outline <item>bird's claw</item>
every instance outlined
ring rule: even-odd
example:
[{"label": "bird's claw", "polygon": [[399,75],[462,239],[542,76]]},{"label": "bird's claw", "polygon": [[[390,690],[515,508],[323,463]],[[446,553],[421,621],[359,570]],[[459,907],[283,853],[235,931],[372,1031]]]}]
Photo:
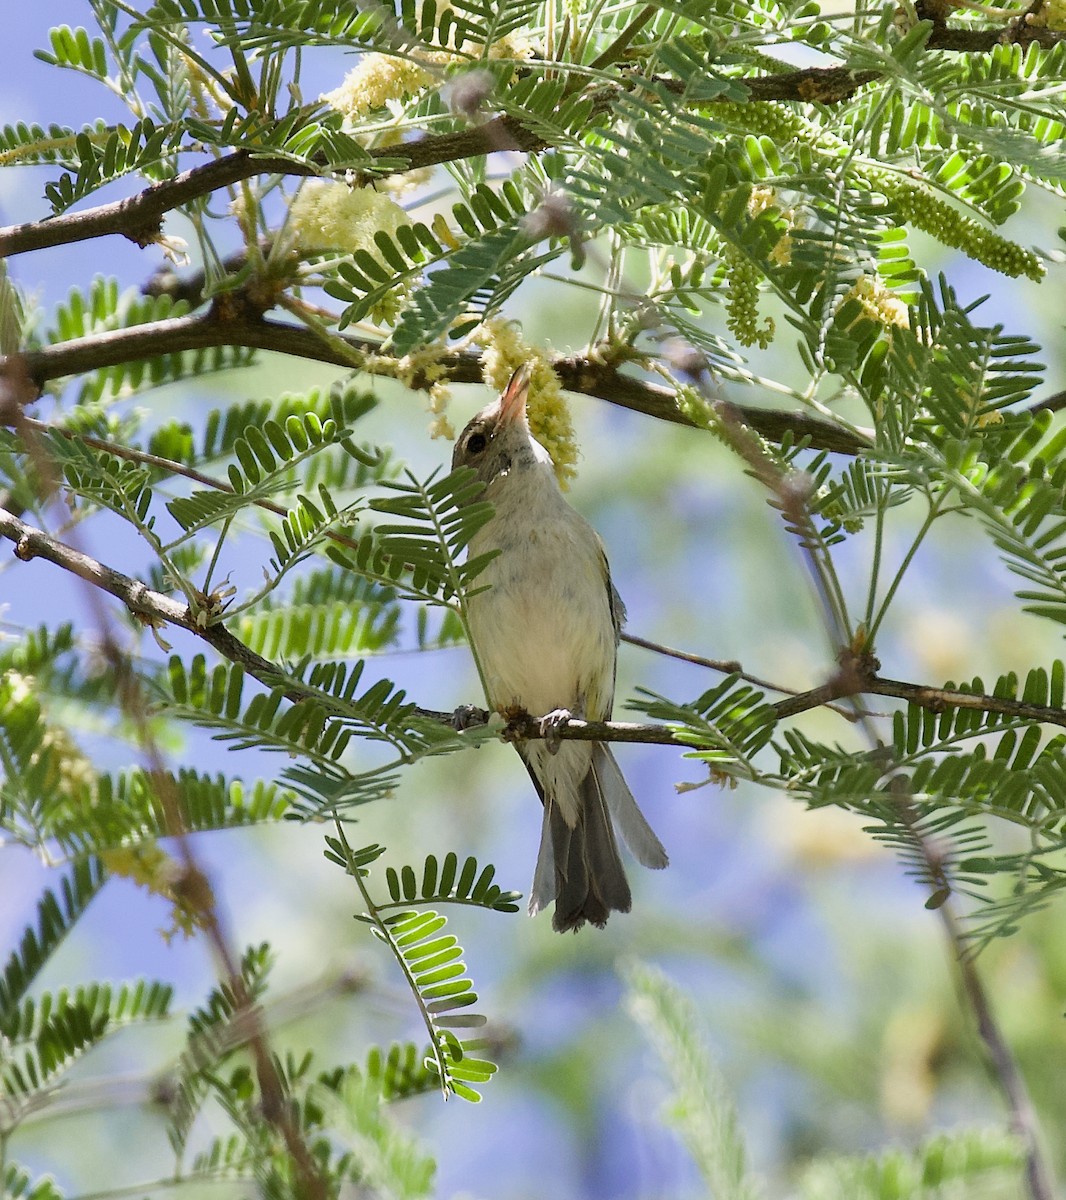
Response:
[{"label": "bird's claw", "polygon": [[560,731],[566,727],[573,718],[572,712],[566,708],[561,708],[544,715],[539,722],[539,731],[550,754],[557,754],[561,743]]},{"label": "bird's claw", "polygon": [[461,732],[474,727],[486,724],[489,718],[489,713],[473,705],[462,705],[455,709],[451,716],[451,725],[456,732]]}]

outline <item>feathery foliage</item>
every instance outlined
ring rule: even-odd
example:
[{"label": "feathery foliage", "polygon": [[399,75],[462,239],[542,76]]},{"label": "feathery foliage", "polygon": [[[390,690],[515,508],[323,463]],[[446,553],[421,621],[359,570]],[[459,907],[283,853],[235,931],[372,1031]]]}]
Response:
[{"label": "feathery foliage", "polygon": [[[1062,243],[1040,202],[1066,196],[1066,41],[1060,0],[1025,6],[882,5],[824,14],[813,0],[621,3],[458,0],[87,0],[82,26],[41,27],[39,65],[55,83],[47,121],[14,114],[0,130],[0,169],[29,168],[42,193],[33,218],[0,234],[0,534],[16,548],[2,579],[29,579],[30,605],[0,630],[0,843],[47,876],[17,926],[0,975],[0,1189],[13,1197],[52,1200],[62,1187],[16,1164],[8,1147],[36,1112],[51,1117],[72,1068],[124,1025],[174,1022],[170,984],[82,979],[51,987],[58,951],[112,877],[170,905],[173,928],[209,945],[220,979],[188,1019],[180,1052],[149,1090],[175,1158],[157,1185],[233,1185],[269,1196],[430,1195],[434,1164],[385,1114],[387,1104],[437,1091],[475,1101],[495,1069],[496,1035],[473,1036],[475,989],[443,908],[515,912],[518,898],[466,849],[384,847],[350,826],[402,801],[417,764],[499,740],[499,723],[468,727],[428,708],[432,678],[412,656],[461,642],[491,554],[467,555],[494,508],[473,471],[422,470],[418,449],[398,446],[398,387],[427,393],[433,435],[451,435],[451,383],[501,382],[523,361],[533,362],[532,422],[563,473],[577,458],[558,384],[679,421],[718,438],[740,489],[755,486],[807,568],[820,621],[802,632],[828,663],[797,697],[728,664],[712,686],[638,688],[626,707],[668,731],[706,783],[761,788],[856,816],[979,950],[1024,926],[1066,891],[1066,666],[1019,634],[1010,669],[972,665],[967,682],[881,680],[910,652],[911,584],[938,532],[987,543],[1017,584],[1004,624],[1057,631],[1066,621],[1066,442],[1055,399],[1033,405],[1049,377],[1034,335],[967,298],[979,270],[1032,287],[1062,268]],[[417,1034],[391,1028],[348,1060],[275,1034],[271,947],[233,948],[199,849],[210,835],[272,825],[294,835],[327,820],[326,855],[359,891],[356,918],[406,985]],[[677,1095],[675,1122],[715,1196],[753,1195],[737,1116],[684,997],[650,967],[628,973],[631,1005],[662,1055]],[[1012,1181],[1036,1152],[991,1132],[925,1140],[910,1152],[813,1163],[798,1194],[927,1197]],[[61,297],[38,288],[36,253],[121,236],[144,253],[142,275],[66,278]],[[764,549],[739,525],[714,548],[713,589],[745,577]],[[527,342],[515,317],[534,308],[566,339],[570,358]],[[617,473],[633,505],[655,460]],[[62,84],[72,73],[99,97],[72,110]],[[703,617],[702,583],[676,585],[687,612]],[[671,505],[651,518],[688,530],[687,498]],[[706,648],[722,654],[720,608],[708,606]],[[449,660],[445,704],[468,702]],[[692,571],[712,557],[702,543],[688,554]]]}]

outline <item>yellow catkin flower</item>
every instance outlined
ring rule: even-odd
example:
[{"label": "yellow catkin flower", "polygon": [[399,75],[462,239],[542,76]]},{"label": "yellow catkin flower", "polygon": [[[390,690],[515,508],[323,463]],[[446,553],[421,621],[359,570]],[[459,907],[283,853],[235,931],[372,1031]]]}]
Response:
[{"label": "yellow catkin flower", "polygon": [[896,326],[902,328],[909,328],[909,312],[907,306],[887,288],[879,276],[875,274],[860,277],[842,299],[842,304],[854,298],[861,304],[864,317],[886,326]]},{"label": "yellow catkin flower", "polygon": [[516,33],[512,33],[492,44],[489,49],[488,56],[489,60],[506,60],[511,59],[522,61],[528,58],[532,49],[531,43]]},{"label": "yellow catkin flower", "polygon": [[373,234],[381,230],[392,236],[400,226],[409,223],[404,210],[389,197],[369,187],[351,188],[345,184],[321,181],[310,181],[304,185],[290,207],[289,216],[297,245],[306,250],[342,250],[350,253],[362,249],[379,257]]},{"label": "yellow catkin flower", "polygon": [[748,210],[753,219],[768,209],[776,208],[776,192],[773,187],[765,186],[753,187],[748,200]]},{"label": "yellow catkin flower", "polygon": [[[348,122],[356,124],[369,114],[411,97],[442,79],[448,68],[471,64],[471,53],[424,49],[411,58],[374,52],[364,54],[356,67],[350,70],[339,87],[322,95],[320,99],[342,114]],[[487,57],[492,60],[523,60],[529,56],[530,45],[515,34],[500,39],[489,47]]]},{"label": "yellow catkin flower", "polygon": [[761,348],[766,348],[773,338],[775,327],[772,318],[766,318],[760,326],[758,307],[758,287],[762,276],[758,268],[732,246],[725,246],[722,255],[728,278],[728,297],[726,311],[726,325],[741,344],[746,346],[757,345]]},{"label": "yellow catkin flower", "polygon": [[364,368],[371,374],[395,379],[411,390],[428,389],[428,409],[433,418],[429,427],[430,437],[454,440],[455,432],[445,412],[451,398],[451,390],[446,378],[448,368],[441,360],[448,352],[447,348],[438,343],[428,345],[399,359],[386,355],[366,355]]},{"label": "yellow catkin flower", "polygon": [[1026,15],[1026,22],[1032,26],[1059,31],[1066,31],[1066,0],[1044,0],[1037,12]]},{"label": "yellow catkin flower", "polygon": [[428,397],[428,408],[434,419],[430,425],[430,435],[432,439],[444,438],[446,440],[455,440],[455,430],[445,410],[450,402],[451,398],[451,390],[448,384],[441,379],[430,386]]},{"label": "yellow catkin flower", "polygon": [[456,435],[455,430],[448,416],[442,413],[435,416],[429,426],[429,433],[432,440],[442,439],[449,441],[454,441]]},{"label": "yellow catkin flower", "polygon": [[473,339],[483,346],[483,376],[486,383],[496,391],[501,392],[516,369],[523,364],[529,364],[530,376],[528,415],[531,432],[551,456],[560,485],[565,490],[576,473],[576,465],[579,455],[570,412],[557,376],[548,359],[542,352],[526,345],[516,325],[501,318],[492,318],[479,327]]},{"label": "yellow catkin flower", "polygon": [[790,233],[786,232],[778,240],[768,255],[769,261],[781,266],[786,266],[791,263],[792,255],[792,238]]},{"label": "yellow catkin flower", "polygon": [[370,113],[386,107],[391,101],[402,100],[416,94],[433,82],[434,77],[430,70],[409,59],[375,52],[363,54],[359,64],[347,74],[339,87],[321,96],[321,100],[342,114],[348,121],[357,122]]}]

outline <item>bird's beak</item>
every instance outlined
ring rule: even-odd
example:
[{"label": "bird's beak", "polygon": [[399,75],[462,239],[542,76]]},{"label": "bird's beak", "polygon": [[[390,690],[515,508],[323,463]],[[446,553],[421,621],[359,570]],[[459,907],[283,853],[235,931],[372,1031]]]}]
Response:
[{"label": "bird's beak", "polygon": [[526,405],[530,380],[529,364],[523,364],[513,374],[500,399],[500,422],[503,426],[524,423],[526,416]]}]

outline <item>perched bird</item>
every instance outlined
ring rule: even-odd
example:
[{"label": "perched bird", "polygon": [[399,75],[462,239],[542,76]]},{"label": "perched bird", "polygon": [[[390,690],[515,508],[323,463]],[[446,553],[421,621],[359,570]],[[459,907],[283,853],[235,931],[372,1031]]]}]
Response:
[{"label": "perched bird", "polygon": [[[452,467],[474,467],[496,512],[470,543],[471,556],[499,550],[477,581],[490,587],[469,599],[469,628],[492,709],[502,713],[518,710],[543,718],[542,731],[549,733],[570,718],[608,720],[612,712],[617,645],[625,610],[611,581],[603,544],[593,528],[564,500],[548,453],[531,435],[525,414],[530,375],[520,367],[500,398],[471,419],[455,446]],[[615,827],[640,863],[655,869],[666,867],[668,856],[640,810],[607,744],[554,738],[516,743],[544,807],[541,843],[528,907],[532,916],[554,900],[553,929],[577,931],[586,921],[603,928],[611,911],[630,911],[631,895],[615,835]]]}]

